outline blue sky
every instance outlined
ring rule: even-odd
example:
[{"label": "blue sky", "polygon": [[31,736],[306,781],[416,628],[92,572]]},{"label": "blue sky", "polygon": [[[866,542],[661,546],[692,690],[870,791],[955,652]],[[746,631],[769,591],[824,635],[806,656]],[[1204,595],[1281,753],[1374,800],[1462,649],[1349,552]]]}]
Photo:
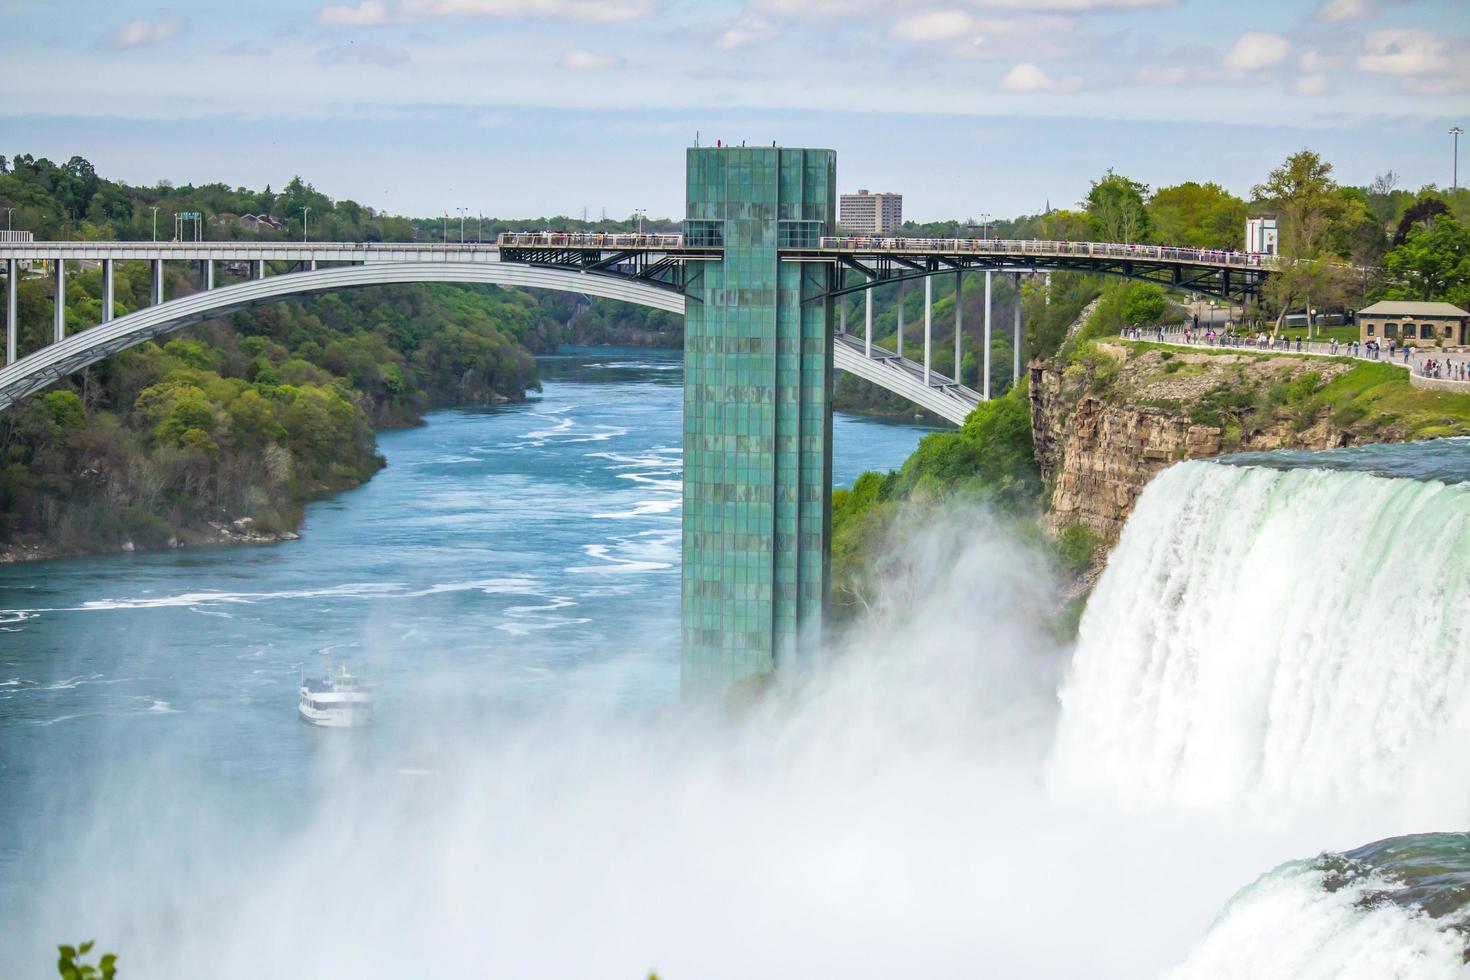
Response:
[{"label": "blue sky", "polygon": [[418,0],[199,0],[172,3],[86,0],[0,0],[0,45],[8,97],[0,108],[1,152],[88,157],[109,177],[278,186],[297,172],[329,193],[400,213],[431,214],[461,208],[508,216],[682,211],[682,149],[695,138],[834,147],[842,186],[904,192],[907,216],[922,219],[1014,214],[1075,203],[1109,166],[1156,187],[1186,179],[1215,180],[1242,194],[1288,153],[1308,145],[1328,155],[1344,182],[1363,183],[1391,168],[1410,186],[1450,182],[1450,125],[1470,123],[1470,2],[1459,0]]}]

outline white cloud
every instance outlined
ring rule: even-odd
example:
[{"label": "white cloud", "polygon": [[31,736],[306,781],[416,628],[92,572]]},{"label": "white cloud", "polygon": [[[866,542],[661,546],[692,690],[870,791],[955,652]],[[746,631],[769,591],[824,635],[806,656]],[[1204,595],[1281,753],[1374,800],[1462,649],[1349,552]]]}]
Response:
[{"label": "white cloud", "polygon": [[716,42],[721,49],[732,50],[749,45],[763,43],[773,39],[778,35],[775,27],[767,20],[757,17],[745,17],[722,33]]},{"label": "white cloud", "polygon": [[357,5],[346,4],[330,5],[321,9],[316,16],[316,21],[321,24],[331,26],[369,26],[385,23],[389,16],[386,3],[381,0],[363,0]]},{"label": "white cloud", "polygon": [[1376,13],[1377,0],[1322,0],[1316,15],[1319,20],[1330,22],[1340,22],[1366,19]]},{"label": "white cloud", "polygon": [[977,30],[977,21],[965,11],[952,9],[932,11],[905,18],[896,22],[892,28],[893,35],[901,39],[920,42],[951,41],[956,40]]},{"label": "white cloud", "polygon": [[1364,39],[1364,52],[1356,60],[1357,67],[1364,71],[1399,76],[1414,76],[1443,72],[1451,69],[1450,44],[1442,37],[1427,31],[1395,30],[1373,32]]},{"label": "white cloud", "polygon": [[1041,12],[1084,12],[1096,10],[1138,9],[1175,6],[1179,0],[967,0],[975,6],[1004,9],[1012,9]]},{"label": "white cloud", "polygon": [[1330,70],[1333,66],[1332,60],[1315,50],[1309,50],[1304,52],[1299,62],[1301,68],[1305,71],[1311,73],[1318,73]]},{"label": "white cloud", "polygon": [[1266,32],[1250,31],[1241,36],[1226,57],[1224,63],[1226,67],[1237,70],[1248,71],[1269,67],[1283,60],[1289,51],[1290,45],[1286,38],[1277,34]]},{"label": "white cloud", "polygon": [[494,17],[536,17],[561,20],[601,22],[626,21],[646,17],[652,10],[652,0],[399,0],[397,8],[403,15],[411,17],[434,17],[464,15]]},{"label": "white cloud", "polygon": [[1304,96],[1317,96],[1325,94],[1328,88],[1327,77],[1321,74],[1313,74],[1303,76],[1297,79],[1293,87],[1296,94]]},{"label": "white cloud", "polygon": [[562,68],[574,71],[605,71],[623,67],[624,63],[621,58],[610,55],[605,55],[581,49],[573,49],[564,52],[559,63]]},{"label": "white cloud", "polygon": [[1075,78],[1053,79],[1039,66],[1029,61],[1014,66],[1001,80],[1001,88],[1007,91],[1019,93],[1052,92],[1062,92],[1075,90],[1080,85],[1080,80]]},{"label": "white cloud", "polygon": [[182,33],[185,23],[180,17],[154,21],[142,19],[133,20],[124,24],[107,37],[107,43],[114,48],[126,48],[157,45],[172,39]]}]

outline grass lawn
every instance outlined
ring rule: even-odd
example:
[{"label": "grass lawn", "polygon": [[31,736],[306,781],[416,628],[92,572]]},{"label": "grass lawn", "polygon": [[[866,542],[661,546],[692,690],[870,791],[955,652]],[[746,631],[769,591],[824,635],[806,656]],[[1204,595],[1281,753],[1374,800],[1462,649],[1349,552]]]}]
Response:
[{"label": "grass lawn", "polygon": [[[1316,328],[1316,340],[1325,343],[1335,339],[1342,343],[1359,339],[1359,328],[1354,325],[1344,325],[1342,326],[1324,326]],[[1283,328],[1282,335],[1294,342],[1298,337],[1306,341],[1307,335],[1306,327],[1297,327]]]}]

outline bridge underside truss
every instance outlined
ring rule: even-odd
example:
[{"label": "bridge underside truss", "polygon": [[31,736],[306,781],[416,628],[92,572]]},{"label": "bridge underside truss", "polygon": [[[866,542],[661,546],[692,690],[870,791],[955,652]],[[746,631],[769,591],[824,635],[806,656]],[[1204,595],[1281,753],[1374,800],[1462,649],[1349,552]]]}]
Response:
[{"label": "bridge underside truss", "polygon": [[[780,251],[784,261],[829,265],[834,273],[828,295],[837,296],[860,292],[874,285],[891,284],[957,270],[1007,273],[1059,271],[1082,272],[1152,283],[1171,289],[1196,293],[1227,301],[1243,301],[1257,297],[1269,274],[1265,270],[1174,261],[1095,255],[1031,255],[1021,254],[840,252],[824,249],[793,249]],[[689,263],[719,259],[720,249],[683,248],[661,252],[635,249],[606,249],[581,245],[550,245],[535,247],[500,247],[503,262],[621,276],[682,292],[687,282]]]},{"label": "bridge underside truss", "polygon": [[831,293],[837,296],[859,293],[873,285],[891,284],[958,270],[990,271],[1000,273],[1061,271],[1082,272],[1153,283],[1167,288],[1197,293],[1226,301],[1241,301],[1258,296],[1267,276],[1260,271],[1200,266],[1174,262],[1149,262],[1103,257],[1059,256],[1038,257],[994,255],[872,256],[842,256],[834,261],[829,255],[815,254],[789,256],[797,261],[834,263],[836,272]]},{"label": "bridge underside truss", "polygon": [[548,245],[535,247],[500,247],[501,262],[619,276],[682,293],[685,289],[688,263],[720,259],[720,249],[690,248],[667,252],[651,251],[647,249],[602,249]]}]

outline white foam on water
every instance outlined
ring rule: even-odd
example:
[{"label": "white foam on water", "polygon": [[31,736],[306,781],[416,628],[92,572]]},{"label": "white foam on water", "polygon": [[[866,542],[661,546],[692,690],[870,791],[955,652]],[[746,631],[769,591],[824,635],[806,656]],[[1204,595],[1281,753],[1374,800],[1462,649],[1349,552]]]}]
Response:
[{"label": "white foam on water", "polygon": [[1307,861],[1291,862],[1261,877],[1233,898],[1207,934],[1180,965],[1167,974],[1166,980],[1464,980],[1468,972],[1462,963],[1465,939],[1428,916],[1388,902],[1365,901],[1374,889],[1387,883],[1368,877],[1330,892],[1324,888],[1324,874]]},{"label": "white foam on water", "polygon": [[599,565],[570,566],[565,570],[574,574],[618,574],[637,573],[662,570],[671,567],[670,562],[656,561],[625,557],[613,554],[610,545],[594,543],[583,545],[582,549],[587,556],[604,563]]}]

